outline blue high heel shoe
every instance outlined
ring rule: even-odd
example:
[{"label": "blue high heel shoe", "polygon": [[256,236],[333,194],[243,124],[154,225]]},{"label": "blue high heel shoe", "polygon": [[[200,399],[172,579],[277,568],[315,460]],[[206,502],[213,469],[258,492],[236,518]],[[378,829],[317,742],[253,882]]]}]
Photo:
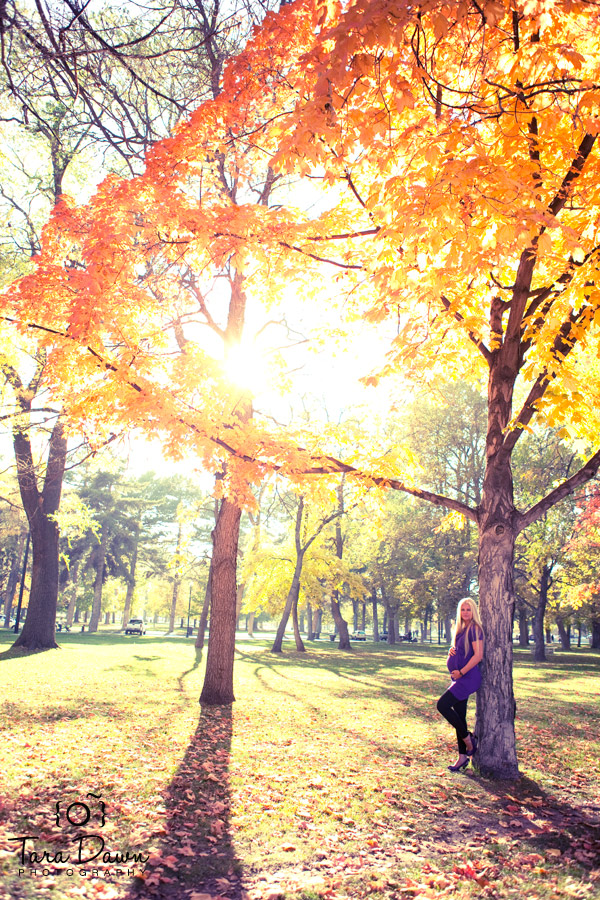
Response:
[{"label": "blue high heel shoe", "polygon": [[453,772],[457,772],[461,770],[466,768],[469,764],[470,760],[468,757],[464,762],[456,765],[451,765],[447,767],[449,771]]},{"label": "blue high heel shoe", "polygon": [[478,738],[474,735],[471,734],[472,749],[470,753],[468,750],[465,751],[467,756],[471,757],[476,753],[478,745]]}]

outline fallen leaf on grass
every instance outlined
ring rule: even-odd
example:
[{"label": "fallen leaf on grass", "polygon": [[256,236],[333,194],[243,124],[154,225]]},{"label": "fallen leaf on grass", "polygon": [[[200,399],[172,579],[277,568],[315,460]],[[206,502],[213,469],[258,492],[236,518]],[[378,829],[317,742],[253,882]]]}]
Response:
[{"label": "fallen leaf on grass", "polygon": [[222,900],[224,899],[219,896],[203,892],[201,893],[193,891],[189,896],[189,900]]}]

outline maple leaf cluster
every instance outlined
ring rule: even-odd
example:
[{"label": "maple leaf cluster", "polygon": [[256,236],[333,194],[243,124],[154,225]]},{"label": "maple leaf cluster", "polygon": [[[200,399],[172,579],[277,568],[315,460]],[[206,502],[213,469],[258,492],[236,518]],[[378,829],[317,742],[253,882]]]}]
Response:
[{"label": "maple leaf cluster", "polygon": [[[145,173],[130,179],[108,177],[84,207],[63,198],[46,229],[35,272],[22,279],[3,299],[4,308],[24,330],[34,329],[49,352],[46,376],[52,389],[98,438],[118,424],[167,434],[166,449],[176,456],[188,448],[214,473],[235,460],[220,488],[236,501],[249,502],[247,483],[275,469],[290,473],[337,470],[320,435],[257,419],[224,374],[221,354],[194,329],[199,321],[227,342],[226,311],[210,312],[207,299],[220,275],[228,271],[251,304],[285,303],[295,286],[297,303],[318,304],[330,293],[332,275],[348,312],[374,322],[393,318],[399,325],[382,374],[397,370],[419,379],[483,374],[503,339],[505,325],[518,316],[521,377],[533,386],[527,407],[514,424],[526,428],[535,410],[585,436],[596,428],[597,384],[586,378],[585,356],[571,351],[594,336],[600,315],[597,269],[600,244],[600,181],[594,155],[600,120],[600,59],[594,44],[599,22],[596,8],[582,2],[427,2],[418,8],[390,0],[353,4],[299,0],[266,17],[244,51],[227,66],[220,95],[202,106],[148,153]],[[302,208],[300,191],[288,188],[287,204],[263,202],[275,180],[305,178],[318,213]],[[523,267],[532,269],[526,300],[514,294]]]}]

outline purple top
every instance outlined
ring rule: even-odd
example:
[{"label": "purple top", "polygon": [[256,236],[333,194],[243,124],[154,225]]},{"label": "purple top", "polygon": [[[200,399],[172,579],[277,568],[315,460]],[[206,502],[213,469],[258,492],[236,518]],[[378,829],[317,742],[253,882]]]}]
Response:
[{"label": "purple top", "polygon": [[[458,635],[455,648],[457,653],[448,656],[447,665],[449,671],[463,668],[474,656],[473,641],[478,640],[483,640],[483,633],[481,628],[474,624],[470,629],[470,644],[468,654],[466,650],[465,639],[466,629]],[[466,699],[471,694],[477,691],[481,684],[481,673],[478,664],[456,681],[452,681],[449,690],[460,700]]]}]

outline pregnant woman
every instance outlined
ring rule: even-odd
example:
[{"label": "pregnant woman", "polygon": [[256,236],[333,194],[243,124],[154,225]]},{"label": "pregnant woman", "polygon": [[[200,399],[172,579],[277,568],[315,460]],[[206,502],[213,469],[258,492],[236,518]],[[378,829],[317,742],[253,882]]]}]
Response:
[{"label": "pregnant woman", "polygon": [[448,766],[449,771],[456,772],[466,768],[477,747],[477,738],[468,731],[466,719],[468,697],[479,689],[481,682],[481,675],[479,664],[483,657],[483,631],[477,606],[471,598],[464,598],[459,602],[453,636],[453,642],[448,655],[447,666],[451,675],[452,683],[448,689],[440,698],[437,704],[437,709],[456,730],[459,756],[455,764]]}]

